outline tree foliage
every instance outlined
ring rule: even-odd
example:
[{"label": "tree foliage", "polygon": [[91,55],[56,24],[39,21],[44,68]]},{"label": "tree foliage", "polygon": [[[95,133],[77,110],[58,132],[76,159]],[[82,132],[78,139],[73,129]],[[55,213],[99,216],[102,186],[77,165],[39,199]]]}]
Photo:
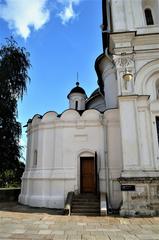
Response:
[{"label": "tree foliage", "polygon": [[8,173],[14,171],[15,175],[18,176],[18,171],[21,171],[22,165],[19,160],[21,156],[21,147],[19,143],[21,134],[21,125],[16,119],[18,115],[17,106],[17,102],[19,98],[22,99],[25,91],[27,90],[27,83],[30,79],[28,75],[28,69],[30,68],[29,53],[23,48],[19,47],[12,37],[11,39],[7,39],[6,44],[0,48],[0,172],[1,176],[5,176],[4,172]]}]

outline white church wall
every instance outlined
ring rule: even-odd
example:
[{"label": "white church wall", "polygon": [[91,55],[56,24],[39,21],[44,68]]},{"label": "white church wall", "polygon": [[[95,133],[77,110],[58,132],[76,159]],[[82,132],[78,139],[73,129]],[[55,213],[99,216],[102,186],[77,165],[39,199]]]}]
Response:
[{"label": "white church wall", "polygon": [[[43,151],[41,152],[42,156],[42,166],[40,166],[44,169],[49,169],[53,168],[54,162],[55,161],[54,158],[54,154],[55,150],[54,146],[55,136],[55,132],[54,128],[50,128],[46,129],[47,128],[43,129],[42,134]],[[39,146],[38,152],[40,151],[40,147]]]},{"label": "white church wall", "polygon": [[[105,56],[105,58],[101,61],[100,66],[100,70],[102,73],[102,77],[104,84],[104,91],[105,95],[106,109],[115,108],[118,106],[117,97],[118,92],[117,85],[118,87],[117,82],[116,73],[114,64]],[[111,92],[110,90],[111,88]]]},{"label": "white church wall", "polygon": [[[39,128],[38,131],[38,148],[36,149],[37,151],[37,166],[35,166],[36,170],[38,167],[39,169],[43,168],[44,161],[43,150],[43,144],[44,140],[43,136],[44,132],[43,129]],[[35,152],[35,149],[34,150]]]},{"label": "white church wall", "polygon": [[103,115],[102,127],[100,129],[100,133],[102,137],[101,138],[99,144],[100,160],[98,156],[98,168],[99,184],[99,192],[106,193],[107,191],[107,187],[106,170],[106,161],[107,157],[106,140],[106,127],[104,123],[104,117]]},{"label": "white church wall", "polygon": [[[32,135],[27,133],[27,143],[26,158],[26,162],[25,169],[28,169],[30,165],[30,163],[31,155],[30,157],[31,151],[32,139]],[[28,125],[28,130],[30,126],[30,122]]]},{"label": "white church wall", "polygon": [[132,170],[132,171],[141,169],[140,168],[140,161],[139,150],[138,137],[139,139],[138,132],[137,109],[136,106],[137,96],[133,95],[135,96],[131,96],[119,97],[120,115],[121,127],[122,139],[123,159],[123,170]]},{"label": "white church wall", "polygon": [[[104,161],[103,149],[103,145],[101,146],[103,140],[101,120],[101,114],[96,110],[86,110],[81,117],[78,112],[74,110],[68,110],[63,113],[61,117],[57,119],[56,114],[48,113],[44,115],[44,118],[33,121],[31,125],[28,129],[28,136],[31,136],[32,140],[30,151],[30,157],[36,148],[38,153],[37,163],[36,167],[31,164],[29,169],[26,169],[23,175],[23,181],[22,188],[24,187],[19,198],[20,202],[28,205],[42,207],[46,207],[63,208],[66,196],[69,191],[80,191],[80,155],[84,153],[88,155],[97,152],[97,161]],[[97,163],[99,173],[99,167],[104,165],[103,163]]]},{"label": "white church wall", "polygon": [[121,142],[120,123],[119,110],[117,109],[112,109],[114,110],[109,110],[104,113],[104,120],[106,127],[106,140],[107,138],[106,145],[107,156],[106,167],[106,174],[108,175],[108,179],[106,175],[106,177],[108,182],[108,187],[109,189],[107,190],[110,203],[113,208],[119,208],[120,204],[121,204],[122,198],[120,187],[120,185],[117,179],[120,177],[122,169],[122,153]]}]

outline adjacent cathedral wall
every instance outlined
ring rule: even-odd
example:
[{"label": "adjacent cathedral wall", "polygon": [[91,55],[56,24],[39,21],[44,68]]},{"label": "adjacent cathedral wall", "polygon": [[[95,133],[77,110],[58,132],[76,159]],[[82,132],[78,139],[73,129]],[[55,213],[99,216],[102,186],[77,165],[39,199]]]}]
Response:
[{"label": "adjacent cathedral wall", "polygon": [[[112,19],[112,31],[115,32],[120,32],[137,31],[138,34],[146,34],[150,32],[154,33],[155,32],[157,33],[159,30],[158,23],[159,25],[158,11],[159,5],[159,1],[157,0],[117,0],[119,1],[114,0],[110,0],[111,11]],[[153,27],[152,25],[150,29],[147,29],[145,15],[144,10],[148,8],[148,9],[151,9],[153,16],[154,21],[154,25]]]},{"label": "adjacent cathedral wall", "polygon": [[[135,189],[132,193],[123,192],[123,204],[120,213],[123,215],[133,215],[137,214],[150,215],[158,214],[157,209],[159,205],[158,191],[159,167],[159,158],[158,135],[159,133],[156,121],[156,117],[159,118],[159,99],[158,95],[159,83],[159,62],[158,58],[159,32],[156,15],[156,11],[158,11],[158,1],[117,1],[111,0],[114,21],[114,30],[117,34],[111,33],[110,36],[110,43],[109,47],[116,71],[116,76],[118,91],[118,100],[120,116],[121,139],[122,147],[122,156],[123,168],[121,172],[121,184],[130,185],[134,185]],[[146,25],[144,11],[147,8],[151,9],[152,15],[154,19],[154,24]],[[124,16],[125,20],[123,25],[122,20],[118,22],[118,26],[115,19],[118,16],[118,12]],[[132,78],[127,81],[124,77],[125,73],[131,74]],[[132,9],[137,9],[130,12],[128,22],[127,15],[130,5],[132,5]],[[119,12],[116,7],[118,3],[123,10]],[[134,19],[133,13],[135,12],[136,19],[135,21]],[[144,18],[144,22],[143,25],[141,24],[142,18]],[[141,14],[136,14],[137,10]],[[102,80],[106,83],[106,78]],[[138,26],[135,25],[137,20]],[[139,15],[141,18],[137,19]],[[116,17],[114,15],[116,11]]]}]

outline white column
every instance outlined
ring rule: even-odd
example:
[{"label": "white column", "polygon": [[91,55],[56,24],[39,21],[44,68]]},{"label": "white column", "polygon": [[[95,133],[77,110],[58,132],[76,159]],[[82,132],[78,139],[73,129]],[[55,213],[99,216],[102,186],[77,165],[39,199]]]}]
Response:
[{"label": "white column", "polygon": [[148,96],[141,96],[139,97],[138,98],[138,111],[139,129],[139,135],[140,147],[140,151],[141,163],[142,169],[147,170],[154,170],[154,165],[155,167],[153,154],[152,147],[152,140],[151,123],[149,107],[148,100]]},{"label": "white column", "polygon": [[135,96],[123,96],[119,97],[120,114],[121,130],[122,143],[123,157],[123,170],[128,170],[128,171],[132,170],[134,173],[134,170],[139,170],[140,168],[139,146],[139,144],[138,137],[139,139],[138,132],[137,112],[136,104],[137,96],[133,95]]}]

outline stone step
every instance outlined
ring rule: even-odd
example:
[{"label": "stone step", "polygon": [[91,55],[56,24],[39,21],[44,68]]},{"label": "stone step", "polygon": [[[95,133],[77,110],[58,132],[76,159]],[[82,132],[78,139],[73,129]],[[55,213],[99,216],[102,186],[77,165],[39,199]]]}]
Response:
[{"label": "stone step", "polygon": [[72,208],[78,207],[82,207],[87,208],[85,207],[92,208],[99,208],[100,206],[100,204],[98,203],[91,203],[93,204],[87,203],[88,204],[84,203],[79,204],[73,203],[72,206]]},{"label": "stone step", "polygon": [[71,213],[99,213],[99,209],[72,209]]},{"label": "stone step", "polygon": [[94,197],[91,198],[83,197],[74,197],[74,199],[83,200],[89,200],[87,201],[92,200],[98,200],[100,199],[96,197],[92,198]]},{"label": "stone step", "polygon": [[93,211],[99,211],[99,207],[97,208],[81,207],[74,207],[76,208],[72,208],[72,212],[77,210],[78,212],[78,210],[81,211],[90,211],[88,210]]},{"label": "stone step", "polygon": [[75,196],[74,197],[72,202],[72,206],[71,215],[78,215],[89,216],[87,215],[95,216],[99,216],[100,209],[100,205],[99,198],[97,195],[91,194],[80,194]]},{"label": "stone step", "polygon": [[71,213],[71,215],[76,216],[100,216],[100,214],[98,213]]},{"label": "stone step", "polygon": [[72,200],[75,202],[99,202],[99,199],[84,199],[86,198],[80,199],[76,198]]},{"label": "stone step", "polygon": [[75,195],[74,198],[83,199],[99,199],[98,195],[87,195],[83,194],[85,195]]}]

